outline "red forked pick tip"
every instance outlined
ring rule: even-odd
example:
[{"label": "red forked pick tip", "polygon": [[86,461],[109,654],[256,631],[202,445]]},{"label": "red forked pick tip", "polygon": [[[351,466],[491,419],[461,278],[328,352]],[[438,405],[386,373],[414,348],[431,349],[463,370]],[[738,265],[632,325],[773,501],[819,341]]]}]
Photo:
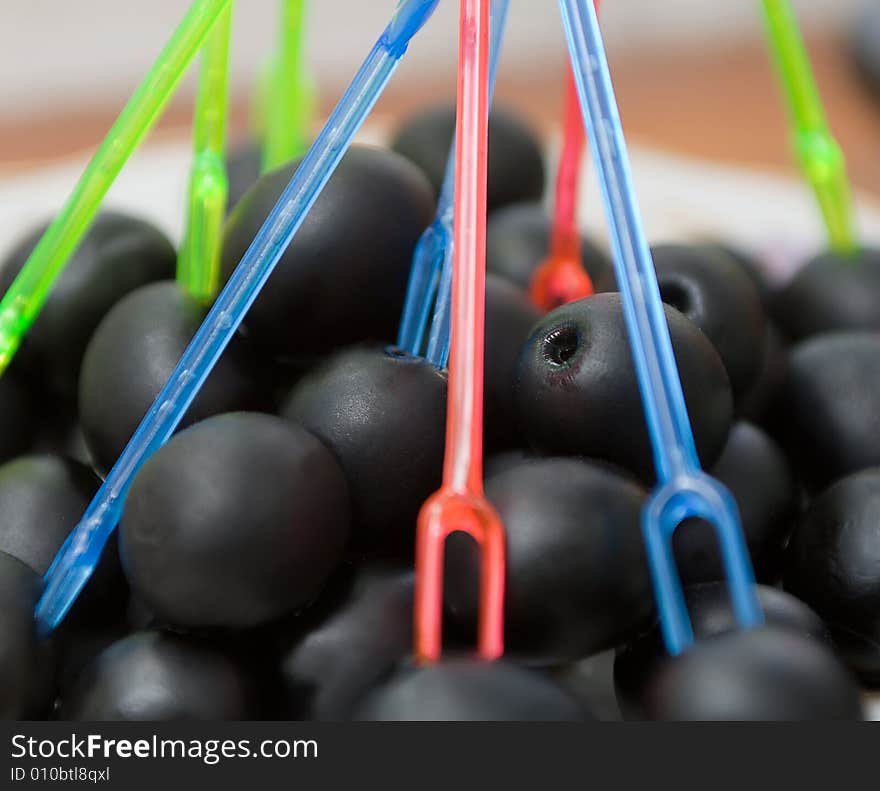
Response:
[{"label": "red forked pick tip", "polygon": [[549,258],[535,271],[530,290],[531,300],[536,306],[547,312],[563,305],[595,294],[593,282],[583,267],[580,257],[568,257],[566,258]]},{"label": "red forked pick tip", "polygon": [[497,660],[504,652],[505,540],[503,526],[497,513],[481,494],[459,494],[442,488],[424,504],[419,518],[416,548],[415,619],[415,655],[418,662],[435,662],[441,657],[442,649],[443,574],[446,541],[451,533],[462,532],[472,537],[478,546],[481,554],[480,604],[478,634],[478,655],[485,660]]}]

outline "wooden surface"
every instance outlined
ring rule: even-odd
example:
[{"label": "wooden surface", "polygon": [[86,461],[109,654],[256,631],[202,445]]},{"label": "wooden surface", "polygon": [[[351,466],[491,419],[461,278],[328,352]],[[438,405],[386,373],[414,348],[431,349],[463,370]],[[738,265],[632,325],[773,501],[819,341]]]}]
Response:
[{"label": "wooden surface", "polygon": [[[770,63],[761,42],[748,42],[718,51],[651,54],[613,53],[611,59],[623,120],[629,136],[634,140],[671,151],[727,162],[779,169],[792,168],[783,110]],[[832,125],[848,157],[851,177],[856,184],[880,196],[880,106],[872,101],[854,74],[842,41],[827,37],[810,37],[809,46]],[[0,173],[18,171],[94,146],[106,132],[120,106],[119,100],[58,118],[0,123]],[[498,93],[498,100],[518,107],[541,131],[550,132],[561,116],[561,59],[528,74],[503,74]],[[454,97],[454,75],[447,75],[425,89],[414,91],[392,85],[378,111],[384,115],[403,116],[439,96]],[[179,101],[171,107],[155,133],[156,137],[186,139],[192,110]],[[247,100],[234,101],[233,133],[240,138],[246,131]],[[330,99],[339,93],[329,87],[322,93]]]}]

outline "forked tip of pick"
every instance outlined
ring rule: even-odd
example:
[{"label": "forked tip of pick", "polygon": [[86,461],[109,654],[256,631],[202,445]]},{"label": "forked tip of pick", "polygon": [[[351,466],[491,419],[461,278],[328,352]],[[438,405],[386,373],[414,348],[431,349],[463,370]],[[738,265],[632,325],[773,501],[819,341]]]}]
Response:
[{"label": "forked tip of pick", "polygon": [[530,297],[533,303],[542,310],[549,312],[561,306],[593,295],[596,291],[592,280],[579,261],[550,259],[540,266],[534,276],[530,290]]},{"label": "forked tip of pick", "polygon": [[505,536],[500,516],[482,494],[457,492],[444,487],[425,502],[419,515],[416,546],[416,565],[414,657],[419,665],[438,661],[442,652],[443,593],[445,544],[451,533],[461,532],[470,536],[478,545],[480,553],[480,594],[477,656],[488,661],[500,658],[504,651]]}]

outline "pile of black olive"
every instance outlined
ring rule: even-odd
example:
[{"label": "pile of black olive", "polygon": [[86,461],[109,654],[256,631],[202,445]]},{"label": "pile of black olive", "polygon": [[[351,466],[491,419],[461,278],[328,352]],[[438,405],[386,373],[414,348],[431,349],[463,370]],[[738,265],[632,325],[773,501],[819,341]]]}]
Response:
[{"label": "pile of black olive", "polygon": [[[542,203],[548,180],[540,144],[518,117],[499,110],[491,118],[485,395],[485,491],[503,519],[507,538],[506,655],[492,664],[473,658],[479,555],[469,538],[451,537],[446,561],[444,659],[423,667],[411,661],[414,535],[419,506],[441,485],[447,374],[394,348],[414,245],[432,218],[454,123],[451,107],[413,118],[386,149],[356,146],[347,154],[174,437],[139,471],[116,536],[71,615],[47,641],[37,639],[32,614],[41,579],[206,314],[174,284],[175,249],[160,231],[133,217],[104,212],[68,266],[0,388],[0,709],[6,718],[133,720],[195,719],[580,720],[609,716],[602,698],[627,719],[860,719],[863,689],[880,683],[880,253],[866,248],[854,261],[822,253],[781,289],[770,287],[758,262],[720,243],[657,245],[652,251],[701,462],[736,495],[767,621],[751,632],[736,629],[713,529],[697,520],[681,525],[673,543],[696,634],[695,647],[675,659],[664,653],[640,528],[640,512],[654,481],[653,460],[611,260],[587,238],[582,253],[598,293],[543,316],[527,299],[529,279],[548,249],[549,219]],[[232,158],[232,203],[225,232],[222,271],[228,278],[297,165],[257,177],[251,148]],[[0,289],[5,290],[40,236],[38,228],[1,264]]]}]

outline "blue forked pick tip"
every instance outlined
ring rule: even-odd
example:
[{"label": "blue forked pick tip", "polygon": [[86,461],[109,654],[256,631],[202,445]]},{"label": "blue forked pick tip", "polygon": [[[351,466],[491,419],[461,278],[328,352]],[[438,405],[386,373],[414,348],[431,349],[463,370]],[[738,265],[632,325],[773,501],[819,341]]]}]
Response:
[{"label": "blue forked pick tip", "polygon": [[642,528],[664,642],[669,653],[674,656],[688,649],[694,641],[692,627],[674,557],[673,537],[676,530],[686,519],[695,518],[705,520],[715,529],[735,618],[740,628],[747,629],[761,625],[764,621],[746,543],[740,525],[739,513],[733,496],[719,481],[699,471],[675,479],[657,488],[652,494],[642,513]]},{"label": "blue forked pick tip", "polygon": [[431,311],[447,256],[451,255],[453,247],[451,229],[443,219],[437,218],[426,230],[419,239],[414,253],[404,308],[397,340],[397,346],[414,356],[420,356],[431,315]]}]

